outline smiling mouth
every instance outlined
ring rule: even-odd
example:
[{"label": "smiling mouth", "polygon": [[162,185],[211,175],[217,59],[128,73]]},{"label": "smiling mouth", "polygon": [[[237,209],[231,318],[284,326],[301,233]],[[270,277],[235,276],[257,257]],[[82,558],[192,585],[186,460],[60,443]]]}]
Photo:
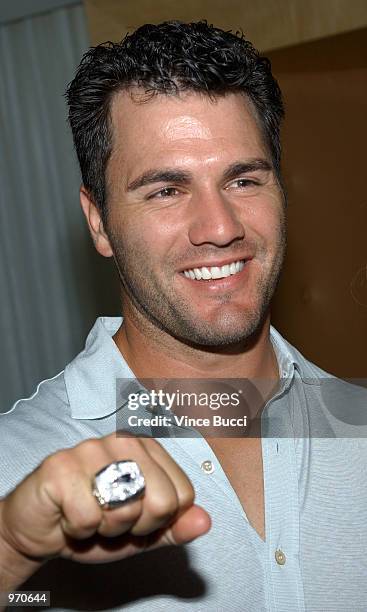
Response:
[{"label": "smiling mouth", "polygon": [[204,280],[204,281],[220,279],[235,275],[241,272],[245,265],[245,260],[237,260],[231,263],[227,264],[220,267],[217,266],[196,268],[184,270],[182,273],[186,278],[199,281]]}]

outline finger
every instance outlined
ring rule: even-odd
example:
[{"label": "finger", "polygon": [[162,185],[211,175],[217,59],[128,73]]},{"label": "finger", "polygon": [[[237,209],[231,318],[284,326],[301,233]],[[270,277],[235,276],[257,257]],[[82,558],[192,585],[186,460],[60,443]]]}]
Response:
[{"label": "finger", "polygon": [[105,537],[114,537],[126,533],[138,519],[141,515],[143,506],[140,499],[129,501],[123,505],[112,508],[105,508],[101,507],[96,497],[91,493],[94,486],[94,480],[95,474],[109,465],[117,461],[130,459],[137,462],[140,466],[144,462],[143,457],[150,459],[144,448],[137,438],[133,438],[121,448],[121,442],[116,444],[116,434],[97,440],[90,440],[81,444],[79,451],[81,464],[89,475],[90,493],[95,503],[101,510],[101,520],[98,526],[97,530],[99,534]]},{"label": "finger", "polygon": [[[210,529],[211,523],[211,519],[204,509],[198,506],[193,506],[176,520],[170,527],[161,529],[145,536],[135,536],[128,533],[114,538],[94,538],[93,545],[93,559],[102,561],[105,557],[107,551],[110,561],[120,559],[123,553],[124,558],[140,553],[169,545],[178,545],[187,543],[204,534]],[[75,541],[70,550],[69,556],[80,562],[89,562],[90,554],[88,546],[83,550],[83,544]]]},{"label": "finger", "polygon": [[68,481],[64,492],[61,496],[62,501],[61,510],[63,515],[61,519],[61,525],[64,533],[73,538],[80,539],[84,539],[90,537],[98,530],[103,518],[102,508],[96,502],[91,493],[90,478],[81,472],[75,472],[69,475]]},{"label": "finger", "polygon": [[128,502],[124,505],[117,508],[103,510],[102,519],[98,529],[99,534],[106,537],[115,537],[123,534],[129,531],[142,515],[143,508],[143,504],[142,500],[137,500]]},{"label": "finger", "polygon": [[162,546],[173,545],[179,545],[188,543],[205,534],[211,529],[211,518],[205,510],[199,506],[194,505],[180,516],[168,527],[148,536],[145,541],[146,546],[145,550],[155,549]]},{"label": "finger", "polygon": [[[133,503],[109,513],[101,507],[92,491],[94,484],[94,476],[96,472],[113,462],[116,458],[109,448],[104,443],[104,439],[91,439],[80,444],[71,451],[58,453],[53,458],[48,460],[48,471],[52,471],[54,484],[52,488],[56,493],[53,500],[59,504],[62,516],[60,517],[62,529],[67,536],[77,539],[85,539],[97,533],[111,537],[127,532],[141,514],[141,502],[137,500]],[[137,442],[136,447],[143,447]]]},{"label": "finger", "polygon": [[199,506],[194,505],[177,519],[166,532],[165,537],[170,541],[176,544],[180,544],[187,543],[208,532],[211,527],[211,519],[209,514],[204,509]]},{"label": "finger", "polygon": [[179,508],[179,502],[175,486],[167,473],[155,460],[152,456],[147,454],[146,458],[142,458],[139,463],[145,479],[145,491],[142,500],[142,514],[130,530],[133,535],[145,535],[154,531],[167,524],[177,512]]},{"label": "finger", "polygon": [[97,470],[114,461],[129,459],[135,461],[139,466],[145,478],[145,491],[140,504],[129,502],[115,509],[107,509],[103,511],[103,519],[98,529],[99,533],[105,536],[115,536],[124,532],[129,528],[132,534],[142,536],[157,530],[168,522],[177,511],[178,507],[178,498],[175,487],[165,470],[161,468],[155,460],[147,451],[145,446],[135,437],[117,438],[114,434],[102,439],[102,445],[95,440],[91,440],[80,445],[80,451],[85,469],[89,471]]},{"label": "finger", "polygon": [[178,500],[178,511],[181,512],[189,508],[194,503],[195,493],[193,486],[191,482],[185,473],[172,458],[168,452],[157,442],[151,439],[141,439],[142,444],[144,445],[148,452],[167,474],[175,487]]},{"label": "finger", "polygon": [[46,507],[48,503],[52,503],[54,516],[50,513],[50,529],[59,524],[59,532],[78,539],[86,538],[95,533],[102,518],[101,508],[96,505],[91,492],[90,478],[81,465],[76,452],[62,450],[47,458],[36,472],[34,477],[37,483],[38,495],[41,505]]}]

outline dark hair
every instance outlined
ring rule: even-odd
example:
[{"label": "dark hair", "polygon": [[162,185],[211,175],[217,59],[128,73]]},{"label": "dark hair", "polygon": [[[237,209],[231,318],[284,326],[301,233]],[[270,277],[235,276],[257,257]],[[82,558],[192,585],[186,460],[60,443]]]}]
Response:
[{"label": "dark hair", "polygon": [[106,221],[106,195],[105,172],[112,148],[110,113],[111,99],[116,92],[135,86],[143,88],[149,97],[158,93],[173,94],[189,90],[214,96],[234,92],[240,92],[248,96],[256,110],[257,117],[277,175],[280,181],[280,151],[279,128],[284,113],[280,89],[271,72],[270,60],[260,55],[253,46],[242,34],[226,32],[203,21],[192,23],[169,21],[157,25],[145,24],[118,43],[107,42],[92,48],[83,56],[75,77],[68,87],[66,94],[69,107],[69,118],[84,184]]}]

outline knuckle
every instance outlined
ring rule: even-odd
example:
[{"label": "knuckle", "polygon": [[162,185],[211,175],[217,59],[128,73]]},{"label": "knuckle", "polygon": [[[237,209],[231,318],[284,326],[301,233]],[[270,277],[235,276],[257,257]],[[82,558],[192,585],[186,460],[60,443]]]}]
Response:
[{"label": "knuckle", "polygon": [[131,503],[123,507],[119,520],[124,521],[134,521],[138,519],[142,513],[142,509],[143,505],[141,499]]},{"label": "knuckle", "polygon": [[121,523],[125,523],[129,522],[134,523],[141,516],[142,512],[142,504],[141,500],[134,501],[136,502],[131,502],[125,506],[123,506],[119,509],[115,509],[112,513],[108,510],[104,511],[104,516],[109,518],[108,519],[115,524]]},{"label": "knuckle", "polygon": [[74,462],[73,461],[69,451],[63,449],[45,458],[40,467],[42,474],[46,477],[54,477],[61,472],[63,472],[72,466]]},{"label": "knuckle", "polygon": [[191,482],[189,480],[187,484],[180,493],[180,506],[183,507],[189,507],[194,504],[195,496],[195,491]]},{"label": "knuckle", "polygon": [[81,442],[74,448],[80,450],[84,453],[94,455],[101,447],[101,440],[97,438],[92,438],[88,439]]},{"label": "knuckle", "polygon": [[63,519],[64,528],[67,533],[71,535],[78,536],[82,536],[87,533],[89,534],[98,530],[101,519],[100,513],[95,513],[91,512],[87,513],[84,512],[83,514],[79,513],[73,513],[73,515],[69,515]]},{"label": "knuckle", "polygon": [[165,454],[169,456],[169,455],[162,445],[155,439],[153,438],[145,438],[144,440],[144,444],[149,451],[150,447],[154,452],[154,449],[158,449]]},{"label": "knuckle", "polygon": [[160,520],[171,517],[177,512],[178,508],[178,503],[177,496],[172,492],[171,494],[159,495],[151,496],[148,509],[152,516],[156,519]]},{"label": "knuckle", "polygon": [[146,438],[145,441],[148,445],[150,445],[154,447],[158,447],[164,450],[163,446],[154,438]]},{"label": "knuckle", "polygon": [[129,519],[134,522],[138,520],[140,517],[142,513],[142,504],[140,501],[131,505],[129,515]]},{"label": "knuckle", "polygon": [[145,450],[144,446],[140,440],[135,436],[128,434],[126,436],[124,431],[123,435],[121,434],[115,439],[110,441],[109,447],[117,459],[129,459],[133,460],[142,455],[142,451],[145,455]]},{"label": "knuckle", "polygon": [[117,437],[125,438],[129,438],[138,439],[135,434],[128,430],[120,429],[118,429],[116,433],[117,434],[114,434],[107,436],[107,439],[114,439]]},{"label": "knuckle", "polygon": [[91,511],[87,513],[79,514],[74,517],[72,523],[74,528],[79,531],[86,530],[92,530],[97,528],[101,520],[100,512],[95,512]]},{"label": "knuckle", "polygon": [[123,435],[121,432],[120,435],[119,440],[121,440],[121,444],[125,451],[125,449],[129,451],[131,449],[141,448],[142,444],[139,438],[128,432],[123,432]]},{"label": "knuckle", "polygon": [[53,500],[60,499],[65,493],[66,486],[69,482],[72,474],[76,471],[77,467],[69,451],[63,450],[55,453],[47,457],[41,464],[35,473],[36,479],[35,481],[38,493],[43,501],[51,499]]}]

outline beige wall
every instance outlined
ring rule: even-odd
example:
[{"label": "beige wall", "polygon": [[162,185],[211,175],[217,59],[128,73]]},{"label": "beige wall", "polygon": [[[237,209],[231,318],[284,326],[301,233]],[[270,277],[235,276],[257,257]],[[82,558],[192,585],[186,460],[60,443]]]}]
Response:
[{"label": "beige wall", "polygon": [[343,377],[367,377],[367,233],[366,160],[365,144],[367,140],[366,106],[367,94],[367,29],[275,52],[269,54],[282,89],[286,104],[286,119],[283,132],[283,165],[289,200],[288,215],[289,225],[288,232],[289,240],[287,257],[282,279],[273,304],[273,322],[286,337],[323,368]]},{"label": "beige wall", "polygon": [[367,0],[259,0],[184,0],[180,2],[169,0],[84,0],[92,42],[96,44],[107,40],[118,41],[127,31],[147,22],[157,23],[163,20],[171,19],[192,20],[205,19],[217,26],[234,30],[242,28],[246,36],[260,49],[268,50],[295,44],[367,26]]}]

